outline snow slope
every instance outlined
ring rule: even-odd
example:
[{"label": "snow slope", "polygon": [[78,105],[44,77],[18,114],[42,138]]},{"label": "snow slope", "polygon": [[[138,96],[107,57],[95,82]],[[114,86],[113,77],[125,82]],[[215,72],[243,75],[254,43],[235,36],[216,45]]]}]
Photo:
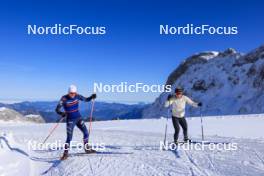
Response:
[{"label": "snow slope", "polygon": [[[214,176],[246,175],[259,176],[264,174],[264,136],[262,132],[264,128],[264,115],[252,115],[248,116],[238,116],[204,117],[204,126],[207,141],[222,142],[230,142],[237,143],[238,149],[235,151],[213,150],[207,149],[203,151],[195,150],[185,150],[181,147],[176,151],[161,151],[159,145],[163,138],[166,118],[156,119],[93,122],[93,129],[90,140],[96,143],[104,142],[106,147],[104,154],[79,155],[76,154],[64,161],[60,161],[59,158],[63,152],[59,147],[56,151],[48,150],[29,150],[27,144],[29,140],[34,140],[40,142],[44,139],[50,129],[54,124],[0,123],[0,175],[73,175],[71,176],[80,175],[117,176],[122,175],[127,176],[142,175],[159,175],[163,176],[172,175],[189,175]],[[188,118],[189,130],[190,137],[196,141],[200,140],[200,118]],[[65,141],[65,124],[60,124],[48,142],[61,141]],[[172,141],[173,129],[171,123],[171,119],[169,119],[168,128],[168,141]],[[74,140],[81,141],[82,135],[76,127],[74,135]],[[81,152],[76,149],[72,149],[71,154]]]}]

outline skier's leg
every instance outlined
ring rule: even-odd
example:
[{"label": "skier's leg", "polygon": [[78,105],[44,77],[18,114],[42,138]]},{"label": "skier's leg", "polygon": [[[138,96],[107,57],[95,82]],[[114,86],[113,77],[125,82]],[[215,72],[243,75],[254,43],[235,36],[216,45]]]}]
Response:
[{"label": "skier's leg", "polygon": [[70,146],[70,143],[72,139],[73,131],[75,124],[75,122],[67,119],[66,127],[67,133],[67,137],[64,147],[64,152],[62,158],[61,156],[61,160],[63,160],[67,159],[68,155],[68,151]]},{"label": "skier's leg", "polygon": [[66,144],[69,146],[72,139],[74,126],[75,126],[75,122],[72,120],[67,120],[66,128],[67,132],[67,135]]},{"label": "skier's leg", "polygon": [[84,122],[81,118],[79,121],[78,119],[77,126],[80,130],[81,130],[83,134],[84,150],[86,153],[92,153],[97,152],[91,148],[88,143],[88,135],[89,137],[88,131]]},{"label": "skier's leg", "polygon": [[83,134],[83,138],[84,142],[88,140],[88,134],[89,136],[87,128],[83,120],[81,118],[79,121],[78,119],[77,126],[80,130],[81,130]]},{"label": "skier's leg", "polygon": [[173,116],[172,115],[172,120],[175,131],[174,136],[174,142],[177,142],[178,141],[179,131],[180,131],[178,118]]},{"label": "skier's leg", "polygon": [[180,117],[179,122],[183,130],[184,140],[188,140],[188,127],[187,122],[185,118],[185,117],[182,118],[181,119]]}]

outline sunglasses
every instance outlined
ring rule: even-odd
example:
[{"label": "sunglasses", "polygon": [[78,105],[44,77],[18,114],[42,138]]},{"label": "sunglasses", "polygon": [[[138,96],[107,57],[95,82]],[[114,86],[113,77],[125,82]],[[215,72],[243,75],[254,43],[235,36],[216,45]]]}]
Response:
[{"label": "sunglasses", "polygon": [[68,93],[71,95],[75,95],[77,93],[72,92]]}]

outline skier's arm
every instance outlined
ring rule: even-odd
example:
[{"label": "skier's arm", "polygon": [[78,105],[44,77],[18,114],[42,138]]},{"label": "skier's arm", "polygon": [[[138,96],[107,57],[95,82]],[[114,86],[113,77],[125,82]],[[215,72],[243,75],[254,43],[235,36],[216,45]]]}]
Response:
[{"label": "skier's arm", "polygon": [[78,99],[82,101],[88,102],[91,101],[91,100],[96,98],[96,94],[92,94],[89,98],[88,96],[87,98],[81,95],[78,95]]},{"label": "skier's arm", "polygon": [[61,111],[61,109],[63,106],[63,100],[62,99],[64,98],[61,98],[61,99],[57,105],[55,110],[57,114],[61,115],[63,117],[67,116],[66,115],[66,113]]},{"label": "skier's arm", "polygon": [[192,106],[197,107],[198,107],[198,104],[200,103],[197,103],[190,99],[189,97],[185,96],[186,103]]}]

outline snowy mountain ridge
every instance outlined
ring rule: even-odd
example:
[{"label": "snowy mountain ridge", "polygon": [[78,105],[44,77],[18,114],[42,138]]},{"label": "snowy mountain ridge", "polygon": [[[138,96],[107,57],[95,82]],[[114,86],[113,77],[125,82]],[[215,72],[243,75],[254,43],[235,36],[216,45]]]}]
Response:
[{"label": "snowy mountain ridge", "polygon": [[42,123],[44,122],[43,118],[39,115],[30,115],[24,116],[20,113],[12,109],[4,107],[0,107],[0,122],[33,122]]},{"label": "snowy mountain ridge", "polygon": [[[183,61],[169,76],[166,82],[166,84],[172,85],[173,90],[178,86],[184,87],[184,93],[195,101],[199,102],[203,102],[202,113],[206,115],[226,115],[241,114],[264,113],[264,97],[263,93],[264,85],[264,45],[246,54],[243,54],[235,51],[234,49],[230,48],[223,52],[209,51],[195,54]],[[164,107],[164,103],[169,93],[162,93],[155,101],[143,111],[143,118],[158,118],[161,116],[166,116],[167,111]],[[199,110],[191,107],[187,107],[187,116],[195,116],[200,114]]]}]

